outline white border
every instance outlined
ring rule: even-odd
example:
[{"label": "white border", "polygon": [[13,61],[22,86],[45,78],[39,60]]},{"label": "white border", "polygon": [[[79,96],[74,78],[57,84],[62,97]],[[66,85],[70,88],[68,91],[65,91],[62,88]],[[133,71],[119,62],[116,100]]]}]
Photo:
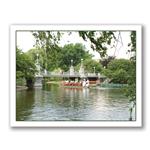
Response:
[{"label": "white border", "polygon": [[[142,33],[142,26],[140,25],[11,25],[10,28],[10,126],[13,127],[142,127],[142,93],[141,89],[142,85],[141,81],[142,79],[142,59],[142,55],[141,51],[142,47],[141,41]],[[136,103],[137,101],[136,108],[136,121],[84,121],[40,121],[42,122],[36,121],[16,121],[16,70],[16,62],[16,45],[15,32],[18,30],[29,30],[27,31],[34,30],[63,30],[65,31],[72,30],[76,31],[81,30],[123,30],[121,31],[135,30],[137,34],[137,45],[136,63],[137,61],[136,70],[136,88]]]}]

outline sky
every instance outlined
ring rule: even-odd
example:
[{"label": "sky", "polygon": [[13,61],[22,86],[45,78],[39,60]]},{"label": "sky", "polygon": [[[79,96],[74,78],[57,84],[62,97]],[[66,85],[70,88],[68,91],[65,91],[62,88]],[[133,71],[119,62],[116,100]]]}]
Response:
[{"label": "sky", "polygon": [[[129,50],[128,44],[130,41],[130,32],[128,31],[121,31],[121,38],[119,38],[119,42],[117,43],[115,43],[116,48],[112,47],[114,48],[109,47],[108,52],[107,51],[108,56],[116,56],[116,58],[124,58],[129,59],[131,54],[127,53],[128,48]],[[84,41],[81,37],[79,37],[77,32],[72,32],[71,36],[70,34],[69,36],[66,32],[63,36],[60,41],[60,45],[63,46],[66,44],[74,43],[82,43],[90,53],[94,55],[94,59],[100,59],[100,54],[95,51],[92,50],[90,46],[90,42],[88,41],[89,42]],[[27,31],[21,31],[17,32],[17,46],[25,52],[33,48],[34,43],[35,45],[35,40],[31,32]],[[118,37],[118,33],[116,33],[117,38]],[[122,41],[121,39],[122,37]]]}]

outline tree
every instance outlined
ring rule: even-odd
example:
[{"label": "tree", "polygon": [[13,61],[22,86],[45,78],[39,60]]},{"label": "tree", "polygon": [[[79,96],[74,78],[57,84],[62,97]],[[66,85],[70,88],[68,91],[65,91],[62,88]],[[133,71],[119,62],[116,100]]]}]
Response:
[{"label": "tree", "polygon": [[[59,42],[63,34],[63,32],[55,31],[33,31],[32,33],[36,40],[36,44],[35,45],[45,50],[45,67],[46,69],[50,69],[52,68],[48,66],[53,66],[54,63],[52,63],[51,59],[55,59],[55,63],[57,61],[57,57],[59,52],[60,52]],[[115,33],[117,31],[79,31],[79,36],[83,38],[83,40],[88,41],[91,43],[91,48],[99,53],[102,58],[106,56],[108,47],[109,46],[116,40]],[[71,58],[73,56],[68,57],[70,60],[65,60],[65,65],[64,64],[63,69],[66,70],[68,69],[66,65],[70,64],[70,62],[68,62],[72,59],[75,61],[75,66],[78,61],[78,59]],[[73,32],[68,32],[70,36],[70,34]],[[49,53],[51,55],[46,55]],[[114,47],[114,44],[113,45]],[[49,63],[51,64],[48,64]]]},{"label": "tree", "polygon": [[109,56],[106,58],[104,58],[100,60],[100,64],[101,63],[103,67],[107,68],[107,66],[109,63],[110,62],[115,59],[115,56]]},{"label": "tree", "polygon": [[32,33],[36,40],[35,46],[39,48],[37,49],[42,49],[44,53],[43,62],[44,66],[43,64],[43,69],[49,70],[50,71],[54,69],[59,66],[54,66],[58,64],[57,61],[59,51],[60,52],[59,41],[62,33],[61,32],[49,31],[33,31]]},{"label": "tree", "polygon": [[30,88],[34,87],[33,86],[35,73],[36,72],[36,68],[34,63],[27,54],[23,53],[20,49],[16,48],[16,77],[17,79],[21,78],[25,78],[26,80],[26,85]]},{"label": "tree", "polygon": [[[100,63],[95,60],[94,60],[91,58],[83,60],[83,62],[84,70],[89,73],[100,73],[101,72],[103,67],[102,66]],[[79,70],[81,63],[77,65],[76,69]]]},{"label": "tree", "polygon": [[64,46],[61,50],[58,57],[59,59],[59,67],[65,71],[68,71],[70,66],[71,66],[71,60],[73,60],[72,65],[75,66],[79,64],[80,62],[81,64],[81,59],[85,59],[92,58],[92,54],[91,56],[88,51],[86,51],[84,46],[82,44],[78,43],[74,44],[69,44]]},{"label": "tree", "polygon": [[[45,71],[43,70],[45,69],[49,71],[53,71],[53,70],[58,68],[59,62],[60,56],[59,58],[60,52],[54,50],[53,53],[49,52],[48,51],[46,55],[45,52],[45,50],[41,48],[37,47],[38,48],[30,49],[27,53],[27,55],[31,58],[34,63],[37,63],[37,59],[39,60],[40,68],[41,66],[41,71]],[[37,55],[38,53],[38,57]],[[61,48],[60,49],[61,51]]]},{"label": "tree", "polygon": [[131,76],[132,69],[135,69],[132,67],[134,67],[132,62],[130,61],[132,60],[122,59],[114,59],[116,60],[112,60],[108,65],[107,69],[104,69],[103,71],[104,75],[105,75],[109,78],[111,82],[116,83],[122,83],[127,84]]},{"label": "tree", "polygon": [[40,66],[42,72],[43,70],[44,72],[46,59],[48,57],[45,57],[45,51],[42,49],[37,47],[32,49],[31,49],[28,51],[26,53],[34,63],[35,65],[37,62],[37,58],[38,60],[38,62]]},{"label": "tree", "polygon": [[[115,34],[116,31],[78,31],[79,35],[79,36],[83,38],[83,40],[91,42],[91,48],[99,53],[101,57],[105,57],[107,55],[107,51],[108,47],[107,46],[112,44],[112,42],[117,41]],[[47,52],[58,48],[59,42],[63,34],[63,32],[57,31],[33,31],[32,33],[36,40],[36,44],[34,45],[38,46],[37,45],[41,48],[45,49],[47,54]],[[72,32],[68,32],[69,34],[67,35],[71,35]],[[114,44],[113,45],[114,47]]]},{"label": "tree", "polygon": [[62,34],[58,31],[54,32],[56,31],[34,31],[33,30],[32,35],[35,37],[36,41],[35,45],[40,47],[41,48],[45,49],[47,51],[54,50],[52,49],[57,48],[61,35]]},{"label": "tree", "polygon": [[130,37],[131,41],[128,45],[130,49],[127,51],[132,54],[131,58],[129,58],[133,61],[136,61],[136,31],[132,31],[130,35]]},{"label": "tree", "polygon": [[132,100],[135,104],[136,98],[136,31],[132,31],[130,37],[131,41],[128,45],[130,48],[131,49],[127,51],[132,54],[132,57],[129,59],[132,61],[133,67],[131,71],[131,75],[129,79],[128,84],[129,85],[127,89],[126,90],[126,97],[127,95],[130,99],[131,102]]},{"label": "tree", "polygon": [[106,56],[107,54],[108,45],[111,45],[113,40],[116,40],[115,33],[114,35],[115,31],[79,31],[79,36],[80,36],[86,41],[90,40],[88,41],[91,42],[91,47],[92,49],[97,51],[100,55],[102,58]]}]

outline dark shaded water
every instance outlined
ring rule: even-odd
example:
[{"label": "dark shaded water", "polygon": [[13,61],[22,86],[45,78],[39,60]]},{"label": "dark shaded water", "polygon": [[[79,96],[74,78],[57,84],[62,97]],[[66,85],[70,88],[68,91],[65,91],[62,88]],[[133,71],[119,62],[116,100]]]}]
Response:
[{"label": "dark shaded water", "polygon": [[119,89],[73,89],[61,87],[57,85],[53,85],[45,87],[44,89],[39,87],[32,90],[27,90],[17,91],[16,96],[16,121],[40,121],[63,120],[129,120],[129,115],[128,100]]}]

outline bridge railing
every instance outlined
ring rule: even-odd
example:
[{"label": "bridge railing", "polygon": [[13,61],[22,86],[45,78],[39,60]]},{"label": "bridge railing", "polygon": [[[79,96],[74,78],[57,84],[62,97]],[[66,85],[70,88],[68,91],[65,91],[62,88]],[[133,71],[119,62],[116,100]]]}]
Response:
[{"label": "bridge railing", "polygon": [[46,77],[96,77],[100,78],[101,77],[100,73],[91,73],[85,72],[87,73],[82,74],[78,72],[71,73],[69,72],[55,73],[57,72],[46,72],[46,75],[44,72],[40,74]]},{"label": "bridge railing", "polygon": [[62,73],[58,72],[60,73],[52,72],[47,72],[49,71],[45,72],[40,72],[40,74],[34,76],[39,77],[63,77],[61,78],[65,77],[63,78],[67,77],[65,78],[70,77],[76,77],[83,78],[90,77],[103,78],[107,78],[99,73],[93,73],[85,72],[84,74],[78,73],[80,72],[75,72],[70,74],[69,70],[68,72],[60,72]]}]

